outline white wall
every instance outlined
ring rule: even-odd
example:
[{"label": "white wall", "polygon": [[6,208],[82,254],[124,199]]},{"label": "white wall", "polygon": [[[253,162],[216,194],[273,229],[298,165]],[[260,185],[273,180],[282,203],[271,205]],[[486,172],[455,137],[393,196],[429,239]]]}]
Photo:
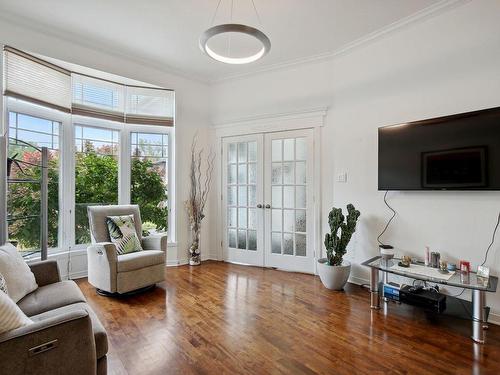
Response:
[{"label": "white wall", "polygon": [[[206,147],[208,143],[209,108],[208,103],[209,87],[204,84],[168,73],[140,62],[131,60],[127,57],[92,48],[79,43],[55,36],[19,23],[10,23],[0,17],[0,44],[6,44],[11,46],[69,62],[92,68],[175,90],[177,103],[175,136],[176,146],[176,160],[177,246],[169,247],[167,259],[168,264],[186,263],[189,238],[187,218],[183,203],[188,198],[190,147],[193,135],[198,132],[200,146]],[[86,276],[86,251],[75,251],[72,255],[72,268],[69,274],[75,277]],[[201,245],[203,254],[207,257],[211,232],[207,230]],[[66,275],[66,255],[58,257],[62,273]]]},{"label": "white wall", "polygon": [[[382,203],[383,192],[377,192],[377,128],[385,125],[496,106],[500,106],[500,1],[484,0],[470,2],[431,18],[406,26],[379,39],[333,59],[259,74],[216,84],[213,95],[213,122],[218,123],[257,114],[286,112],[309,107],[329,106],[326,124],[322,131],[322,217],[326,218],[331,205],[343,207],[351,201],[362,213],[357,232],[351,243],[348,258],[354,262],[352,279],[359,282],[368,279],[368,271],[358,264],[378,253],[376,238],[391,214]],[[399,213],[383,240],[396,246],[398,253],[423,256],[424,246],[429,245],[451,261],[467,259],[476,265],[481,262],[490,239],[500,206],[500,192],[389,192],[389,201]],[[494,275],[500,275],[500,240],[491,250],[488,262]],[[500,314],[500,292],[487,297],[496,314]],[[335,183],[335,175],[347,171],[348,183]],[[322,225],[324,234],[328,226],[324,218]]]}]

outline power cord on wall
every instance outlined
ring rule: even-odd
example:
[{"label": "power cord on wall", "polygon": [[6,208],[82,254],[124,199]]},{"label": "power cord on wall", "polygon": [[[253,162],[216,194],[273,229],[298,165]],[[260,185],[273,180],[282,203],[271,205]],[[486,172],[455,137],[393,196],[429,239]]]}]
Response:
[{"label": "power cord on wall", "polygon": [[498,214],[496,225],[493,232],[491,241],[485,253],[485,257],[483,263],[480,265],[483,266],[487,261],[488,255],[491,248],[495,241],[495,239],[496,233],[500,223],[500,211]]},{"label": "power cord on wall", "polygon": [[395,217],[397,213],[388,203],[387,200],[388,190],[387,190],[384,195],[384,197],[383,199],[386,206],[391,210],[393,214],[386,224],[384,228],[377,238],[377,242],[378,241],[380,245],[384,245],[380,240],[380,239],[382,236],[387,230],[390,224]]}]

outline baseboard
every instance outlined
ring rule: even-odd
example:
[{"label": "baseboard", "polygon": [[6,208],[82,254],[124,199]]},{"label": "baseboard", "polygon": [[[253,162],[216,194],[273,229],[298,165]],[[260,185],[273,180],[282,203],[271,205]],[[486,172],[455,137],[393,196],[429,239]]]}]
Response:
[{"label": "baseboard", "polygon": [[[497,325],[500,325],[500,312],[494,311],[490,311],[488,322],[489,323]],[[369,280],[353,276],[351,276],[348,281],[351,283],[358,285],[364,285],[368,284],[368,286],[370,282]]]},{"label": "baseboard", "polygon": [[167,260],[166,265],[168,267],[172,267],[177,266],[184,265],[188,264],[188,259],[186,258],[182,259],[170,260]]},{"label": "baseboard", "polygon": [[500,313],[494,312],[490,312],[488,322],[492,324],[499,325],[500,325]]}]

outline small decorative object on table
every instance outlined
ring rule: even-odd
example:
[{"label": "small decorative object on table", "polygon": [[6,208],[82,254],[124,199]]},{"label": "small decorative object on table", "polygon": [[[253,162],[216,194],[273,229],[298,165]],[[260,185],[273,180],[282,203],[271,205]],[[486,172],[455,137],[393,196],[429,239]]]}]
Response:
[{"label": "small decorative object on table", "polygon": [[456,271],[456,265],[453,263],[448,263],[447,267],[448,271]]},{"label": "small decorative object on table", "polygon": [[388,260],[388,259],[392,259],[394,256],[394,247],[390,245],[387,245],[383,244],[379,246],[380,253],[382,258]]},{"label": "small decorative object on table", "polygon": [[482,266],[478,266],[477,272],[477,276],[480,277],[487,279],[489,278],[490,271],[488,267]]},{"label": "small decorative object on table", "polygon": [[431,252],[431,267],[435,268],[439,268],[440,254],[439,252]]},{"label": "small decorative object on table", "polygon": [[406,268],[410,267],[411,263],[411,257],[409,256],[403,256],[400,262],[398,262],[398,264],[400,267],[404,267]]},{"label": "small decorative object on table", "polygon": [[445,274],[449,273],[448,268],[448,263],[446,261],[442,260],[440,260],[439,265],[439,271],[444,274]]},{"label": "small decorative object on table", "polygon": [[185,203],[191,230],[192,240],[189,250],[189,265],[197,265],[201,264],[200,238],[201,227],[201,223],[204,217],[204,210],[210,188],[214,166],[215,155],[211,150],[208,155],[206,163],[205,176],[202,178],[202,161],[203,149],[197,151],[197,136],[195,135],[192,142],[191,151],[190,182],[190,194],[189,198]]},{"label": "small decorative object on table", "polygon": [[347,217],[344,216],[341,208],[332,208],[329,214],[328,220],[331,232],[326,234],[324,243],[326,248],[327,258],[322,258],[318,260],[318,272],[321,280],[326,288],[334,290],[342,290],[348,280],[351,266],[349,262],[343,260],[343,256],[345,255],[347,246],[356,228],[356,223],[361,213],[351,204],[347,204],[347,210],[348,212]]},{"label": "small decorative object on table", "polygon": [[460,261],[460,271],[465,273],[469,273],[471,269],[469,261],[461,260]]}]

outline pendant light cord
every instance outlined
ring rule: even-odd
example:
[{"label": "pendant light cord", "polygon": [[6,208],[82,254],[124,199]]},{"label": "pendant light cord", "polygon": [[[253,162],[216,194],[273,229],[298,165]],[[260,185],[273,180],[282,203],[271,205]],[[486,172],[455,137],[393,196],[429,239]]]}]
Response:
[{"label": "pendant light cord", "polygon": [[216,16],[219,8],[222,1],[223,0],[219,0],[217,4],[216,8],[211,21],[210,26],[213,26],[215,21]]},{"label": "pendant light cord", "polygon": [[260,25],[262,26],[262,22],[256,6],[254,0],[251,0],[256,16]]}]

